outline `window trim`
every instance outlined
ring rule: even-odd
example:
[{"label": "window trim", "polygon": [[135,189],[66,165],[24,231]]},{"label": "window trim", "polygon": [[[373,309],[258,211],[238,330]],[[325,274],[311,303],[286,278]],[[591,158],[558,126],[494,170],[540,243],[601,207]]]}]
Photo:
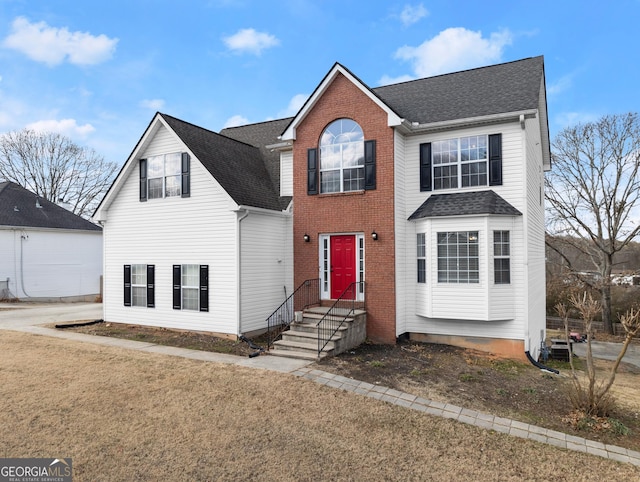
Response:
[{"label": "window trim", "polygon": [[[456,189],[465,188],[481,187],[489,185],[489,136],[485,134],[478,134],[437,140],[432,143],[431,156],[432,181],[434,190]],[[456,160],[453,162],[442,162],[436,163],[435,157],[439,152],[434,144],[447,143],[451,146],[452,141],[456,143],[455,150]],[[465,177],[471,177],[471,173],[463,174],[464,167],[474,165],[472,164],[484,165],[484,172],[476,175],[484,177],[485,183],[472,184],[464,185],[465,181]],[[479,151],[484,147],[484,158],[463,160],[463,151],[470,150],[475,150]],[[436,177],[436,169],[450,169],[455,172],[455,175]],[[477,143],[475,148],[471,148],[463,149],[463,140],[477,139]],[[455,185],[450,185],[446,187],[437,187],[438,183],[442,184],[445,179],[455,180]],[[484,146],[481,146],[480,139],[484,139]],[[441,154],[453,152],[442,150]]]},{"label": "window trim", "polygon": [[416,242],[416,246],[417,250],[416,254],[417,262],[417,283],[422,284],[426,284],[427,281],[426,276],[427,256],[426,255],[426,233],[417,233]]},{"label": "window trim", "polygon": [[[365,190],[367,184],[371,190],[375,188],[375,171],[374,167],[375,159],[375,145],[368,144],[365,150],[365,141],[364,132],[359,123],[352,119],[348,118],[339,118],[329,123],[324,129],[321,134],[317,152],[318,158],[318,189],[321,194],[336,194],[348,192],[353,192]],[[344,121],[348,121],[354,124],[358,129],[360,134],[359,138],[353,141],[339,142],[324,142],[323,139],[328,131],[335,125]],[[337,167],[323,167],[323,150],[335,146],[339,146],[340,156],[340,165]],[[346,147],[358,144],[356,152],[361,153],[361,157],[357,159],[358,164],[351,166],[344,166],[344,153]],[[324,175],[331,172],[339,172],[339,190],[328,191],[324,189],[324,185],[323,181]],[[345,189],[345,171],[354,171],[357,173],[355,181],[359,187],[356,189]],[[334,136],[334,138],[345,134],[340,124],[341,130],[339,136]]]},{"label": "window trim", "polygon": [[[487,169],[488,175],[488,186],[498,186],[503,184],[503,178],[502,165],[503,161],[502,152],[502,133],[488,134],[488,165]],[[432,142],[427,142],[419,144],[419,188],[421,192],[427,192],[436,190],[434,186],[433,174],[432,151]],[[483,186],[470,186],[468,187],[459,187],[456,189],[469,189]],[[446,139],[436,139],[436,141],[444,140]],[[462,136],[459,138],[470,137],[468,136]],[[439,191],[445,188],[438,188]]]},{"label": "window trim", "polygon": [[[190,154],[186,152],[173,152],[171,153],[162,154],[145,158],[139,160],[139,198],[141,202],[145,202],[151,199],[163,199],[169,197],[180,197],[185,198],[190,197],[191,174],[190,171]],[[176,173],[169,176],[166,175],[166,162],[167,156],[180,156],[179,164],[179,168]],[[153,177],[149,176],[150,160],[159,157],[163,157],[162,166],[162,176],[157,176]],[[156,179],[162,179],[162,196],[150,197],[151,190],[149,186],[149,182]],[[177,187],[180,192],[169,196],[166,193],[167,189],[166,186],[168,177],[178,178]]]},{"label": "window trim", "polygon": [[[124,306],[131,307],[140,307],[155,308],[155,264],[136,264],[124,265],[123,280],[123,286],[124,290],[123,297]],[[145,303],[141,305],[139,304],[134,304],[133,288],[141,288],[145,287]],[[144,274],[144,283],[139,283],[135,284],[132,282],[133,278],[133,267],[135,266],[141,267],[142,271]]]},{"label": "window trim", "polygon": [[[510,267],[511,253],[511,239],[509,230],[493,230],[493,247],[494,269],[494,285],[507,285],[511,284],[511,271]],[[496,240],[496,235],[500,236],[500,240]],[[506,255],[504,251],[506,245]],[[503,265],[499,268],[497,265]],[[506,242],[504,237],[506,234]]]},{"label": "window trim", "polygon": [[[437,279],[439,284],[479,284],[481,279],[480,274],[480,231],[447,231],[437,232],[436,238],[437,246]],[[461,234],[467,238],[467,243],[459,243]],[[455,256],[449,256],[452,247],[455,247]],[[466,245],[467,254],[463,256],[460,253]],[[441,236],[445,236],[446,244],[441,243]],[[448,242],[455,235],[455,243]],[[475,255],[470,254],[474,245]],[[476,268],[472,269],[472,264],[475,264]],[[461,274],[466,274],[465,278],[464,275],[461,280]],[[446,255],[441,255],[444,250]],[[451,269],[453,264],[456,269]]]},{"label": "window trim", "polygon": [[[209,312],[209,265],[200,265],[193,263],[184,263],[186,264],[173,265],[172,270],[173,301],[172,305],[174,310],[182,310],[192,312]],[[198,309],[193,309],[183,308],[183,291],[182,276],[183,266],[187,265],[192,266],[198,266]],[[187,287],[190,289],[196,288],[196,285]]]}]

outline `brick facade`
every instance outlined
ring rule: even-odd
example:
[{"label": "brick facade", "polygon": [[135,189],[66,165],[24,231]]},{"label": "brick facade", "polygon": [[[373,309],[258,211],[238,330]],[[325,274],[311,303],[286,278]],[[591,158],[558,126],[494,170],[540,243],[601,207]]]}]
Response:
[{"label": "brick facade", "polygon": [[[301,123],[297,126],[294,147],[294,281],[296,287],[305,280],[319,277],[319,235],[324,234],[364,233],[365,246],[365,266],[367,325],[367,337],[377,343],[394,343],[396,338],[395,320],[396,310],[395,273],[394,204],[394,130],[387,126],[387,114],[358,88],[339,73]],[[343,193],[307,195],[307,148],[318,148],[321,133],[333,121],[341,118],[350,118],[361,126],[366,140],[376,140],[376,190]],[[374,231],[379,235],[378,241],[374,241],[370,235]],[[307,243],[302,237],[307,233],[312,240]]]}]

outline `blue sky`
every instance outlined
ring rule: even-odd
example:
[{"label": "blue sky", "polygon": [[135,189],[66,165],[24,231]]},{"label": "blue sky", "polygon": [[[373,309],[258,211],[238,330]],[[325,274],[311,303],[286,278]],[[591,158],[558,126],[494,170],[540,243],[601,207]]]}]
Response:
[{"label": "blue sky", "polygon": [[157,110],[215,131],[226,126],[292,116],[337,60],[371,87],[544,54],[545,61],[550,129],[552,137],[565,126],[596,119],[602,115],[640,110],[640,43],[636,34],[640,17],[640,0],[611,0],[468,1],[232,0],[185,1],[145,0],[111,1],[0,0],[0,133],[25,128],[60,132],[122,165]]}]

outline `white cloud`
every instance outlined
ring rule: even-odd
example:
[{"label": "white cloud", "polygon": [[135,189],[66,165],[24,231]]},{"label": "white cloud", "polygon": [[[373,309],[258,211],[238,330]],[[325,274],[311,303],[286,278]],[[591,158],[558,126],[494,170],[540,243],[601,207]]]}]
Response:
[{"label": "white cloud", "polygon": [[241,115],[234,115],[226,121],[222,128],[224,128],[241,126],[249,123],[248,119]]},{"label": "white cloud", "polygon": [[162,99],[146,99],[141,101],[139,105],[144,108],[149,109],[155,111],[159,111],[164,107],[165,103],[166,102]]},{"label": "white cloud", "polygon": [[427,40],[417,47],[403,46],[396,51],[395,58],[410,62],[416,76],[425,77],[477,67],[501,61],[504,48],[512,43],[512,34],[507,30],[492,33],[488,38],[484,38],[481,31],[473,31],[459,27],[446,29],[431,39]]},{"label": "white cloud", "polygon": [[569,74],[562,77],[555,82],[547,86],[547,96],[553,96],[559,94],[565,91],[571,87],[573,82],[573,76]]},{"label": "white cloud", "polygon": [[560,129],[590,122],[594,122],[598,120],[601,116],[597,114],[593,113],[585,112],[561,112],[554,117],[554,125]]},{"label": "white cloud", "polygon": [[417,22],[424,17],[426,17],[429,13],[422,3],[415,6],[409,5],[405,5],[399,16],[401,21],[405,27],[409,26]]},{"label": "white cloud", "polygon": [[223,40],[227,47],[234,52],[243,53],[251,53],[256,55],[260,55],[264,49],[279,45],[280,41],[274,36],[268,33],[258,32],[251,28],[249,29],[241,29],[236,33],[228,37],[224,37]]},{"label": "white cloud", "polygon": [[79,136],[83,137],[96,130],[91,124],[78,125],[75,119],[68,119],[56,120],[52,119],[50,120],[41,120],[27,125],[26,128],[39,132],[53,132],[69,136]]},{"label": "white cloud", "polygon": [[290,101],[286,109],[283,110],[278,113],[278,117],[282,118],[285,117],[290,117],[295,115],[305,103],[309,96],[306,94],[296,94]]},{"label": "white cloud", "polygon": [[78,65],[94,65],[105,61],[111,58],[115,50],[118,39],[111,39],[104,35],[95,36],[84,32],[71,32],[66,28],[57,28],[48,26],[45,22],[31,23],[25,17],[18,17],[12,22],[12,33],[3,40],[4,47],[16,50],[23,53],[33,60],[52,66],[58,65],[65,61]]}]

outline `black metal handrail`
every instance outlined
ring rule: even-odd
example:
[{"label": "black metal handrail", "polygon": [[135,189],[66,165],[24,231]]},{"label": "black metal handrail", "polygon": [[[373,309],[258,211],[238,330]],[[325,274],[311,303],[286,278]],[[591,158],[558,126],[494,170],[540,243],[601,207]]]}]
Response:
[{"label": "black metal handrail", "polygon": [[351,283],[336,300],[323,317],[316,325],[318,333],[318,357],[323,350],[336,333],[350,316],[354,313],[356,309],[365,309],[364,297],[358,301],[358,294],[364,295],[364,281]]},{"label": "black metal handrail", "polygon": [[267,349],[269,349],[282,333],[287,330],[294,320],[296,311],[301,311],[308,307],[320,304],[320,279],[308,279],[299,285],[293,293],[266,319],[267,325]]}]

